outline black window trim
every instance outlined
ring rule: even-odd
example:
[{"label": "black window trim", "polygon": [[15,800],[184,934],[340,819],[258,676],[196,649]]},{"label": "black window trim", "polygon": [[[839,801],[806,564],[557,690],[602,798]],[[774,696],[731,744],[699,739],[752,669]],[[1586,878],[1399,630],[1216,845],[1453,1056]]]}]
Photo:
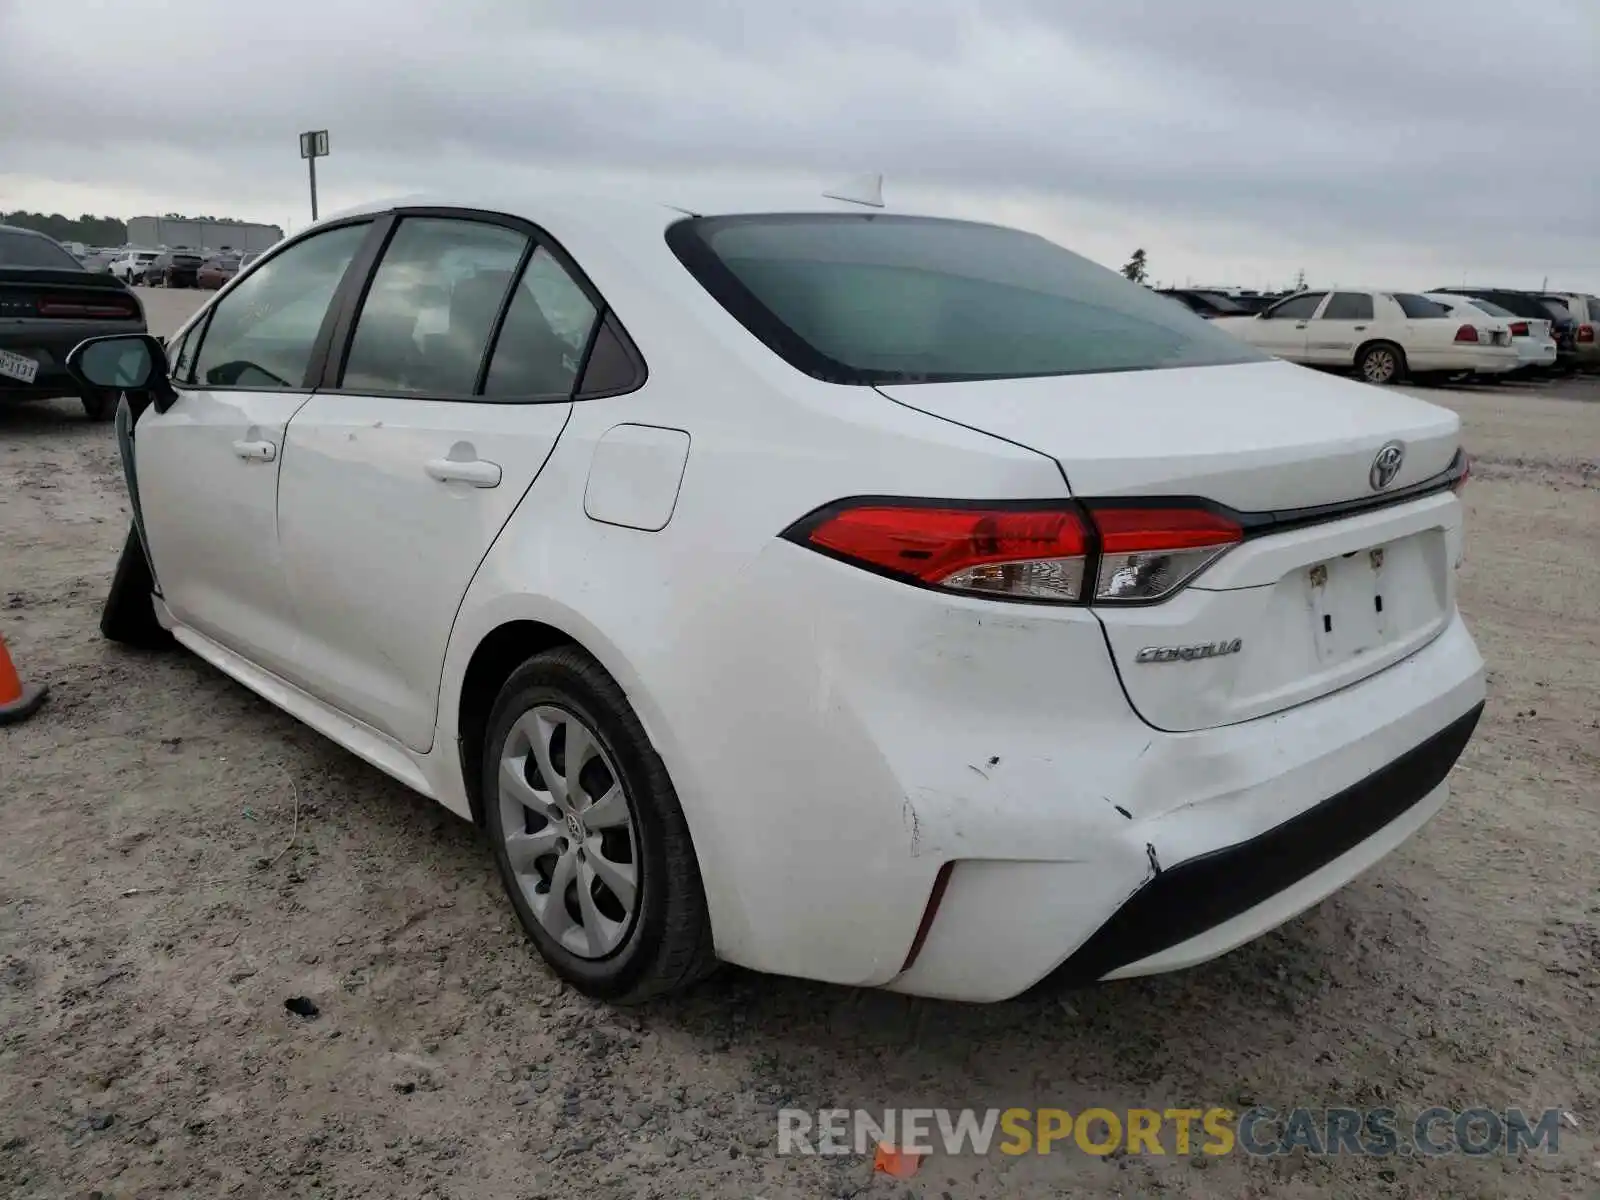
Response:
[{"label": "black window trim", "polygon": [[[172,382],[179,390],[195,390],[225,392],[266,392],[308,395],[315,391],[326,361],[335,317],[340,311],[341,298],[374,238],[377,222],[373,215],[362,214],[316,226],[261,252],[261,257],[250,265],[251,273],[286,251],[318,235],[355,225],[370,225],[367,235],[347,266],[325,312],[300,386],[288,387],[279,386],[261,387],[213,384],[196,381],[182,382],[173,377]],[[199,328],[199,337],[194,354],[196,364],[209,334],[209,328],[216,306],[236,289],[231,288],[217,294],[200,312],[192,325],[179,330],[177,337],[185,336],[189,328]]]},{"label": "black window trim", "polygon": [[[649,376],[646,362],[636,343],[593,282],[560,243],[537,224],[512,214],[482,209],[429,206],[409,206],[389,210],[377,215],[375,233],[358,253],[330,309],[337,316],[324,330],[329,339],[314,390],[319,393],[353,395],[420,401],[502,404],[566,403],[628,394],[643,388]],[[527,244],[491,330],[472,393],[421,393],[410,391],[345,388],[341,385],[358,317],[385,250],[403,219],[463,220],[503,227],[527,237]],[[595,315],[571,387],[566,393],[487,396],[482,393],[505,320],[527,265],[542,246],[595,306]],[[634,367],[634,378],[626,388],[584,392],[582,384],[600,329],[609,321]]]}]

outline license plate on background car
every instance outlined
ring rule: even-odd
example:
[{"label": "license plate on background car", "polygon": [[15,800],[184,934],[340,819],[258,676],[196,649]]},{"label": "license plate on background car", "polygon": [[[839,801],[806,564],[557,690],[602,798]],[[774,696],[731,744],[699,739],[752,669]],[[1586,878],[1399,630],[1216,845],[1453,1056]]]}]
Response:
[{"label": "license plate on background car", "polygon": [[1309,577],[1314,636],[1319,659],[1325,663],[1341,661],[1383,645],[1390,639],[1392,610],[1385,612],[1384,587],[1385,547],[1374,547],[1309,567]]},{"label": "license plate on background car", "polygon": [[39,363],[35,360],[10,351],[0,350],[0,376],[18,380],[24,383],[33,383],[37,374]]}]

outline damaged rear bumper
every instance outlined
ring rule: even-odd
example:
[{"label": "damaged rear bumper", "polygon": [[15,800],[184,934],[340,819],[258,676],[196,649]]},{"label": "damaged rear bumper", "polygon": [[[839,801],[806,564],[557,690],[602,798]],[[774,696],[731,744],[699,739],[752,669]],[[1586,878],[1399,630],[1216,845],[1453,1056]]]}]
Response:
[{"label": "damaged rear bumper", "polygon": [[1384,768],[1257,837],[1204,854],[1156,873],[1058,969],[1061,982],[1082,982],[1160,972],[1200,962],[1269,929],[1328,894],[1377,858],[1370,851],[1392,849],[1402,838],[1378,838],[1386,829],[1410,833],[1442,806],[1447,796],[1444,780],[1468,742],[1483,710],[1481,704]]},{"label": "damaged rear bumper", "polygon": [[[1266,932],[1310,907],[1388,854],[1442,807],[1449,793],[1444,780],[1473,733],[1484,703],[1484,664],[1458,614],[1444,634],[1412,656],[1347,689],[1271,717],[1195,734],[1156,735],[1138,761],[1126,763],[1117,833],[1072,847],[1036,838],[1037,858],[951,858],[952,865],[911,965],[886,985],[893,990],[963,1000],[1003,1000],[1051,976],[1078,983],[1155,973],[1204,962]],[[1143,806],[1135,798],[1157,780],[1165,802]],[[1176,779],[1190,779],[1187,795],[1170,794]]]}]

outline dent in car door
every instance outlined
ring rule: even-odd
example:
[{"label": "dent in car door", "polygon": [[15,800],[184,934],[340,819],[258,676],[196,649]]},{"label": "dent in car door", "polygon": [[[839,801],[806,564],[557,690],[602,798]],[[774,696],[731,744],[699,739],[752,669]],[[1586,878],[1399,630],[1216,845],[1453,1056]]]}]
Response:
[{"label": "dent in car door", "polygon": [[353,326],[338,388],[319,392],[290,422],[279,504],[280,538],[302,637],[294,678],[304,689],[420,753],[432,746],[442,665],[456,612],[479,565],[552,452],[569,416],[574,381],[597,309],[542,246],[535,254],[527,233],[501,224],[448,217],[406,216],[397,225]]}]

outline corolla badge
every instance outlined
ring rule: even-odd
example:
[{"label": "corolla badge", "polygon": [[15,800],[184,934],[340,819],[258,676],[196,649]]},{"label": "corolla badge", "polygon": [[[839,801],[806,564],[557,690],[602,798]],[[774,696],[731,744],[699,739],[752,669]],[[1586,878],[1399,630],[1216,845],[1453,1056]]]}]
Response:
[{"label": "corolla badge", "polygon": [[1372,463],[1369,473],[1369,483],[1373,491],[1382,491],[1390,485],[1399,473],[1404,462],[1405,452],[1404,443],[1397,440],[1388,442],[1380,448]]},{"label": "corolla badge", "polygon": [[1185,662],[1236,654],[1242,651],[1242,639],[1234,639],[1194,645],[1155,647],[1146,647],[1137,652],[1135,662],[1141,664]]}]

